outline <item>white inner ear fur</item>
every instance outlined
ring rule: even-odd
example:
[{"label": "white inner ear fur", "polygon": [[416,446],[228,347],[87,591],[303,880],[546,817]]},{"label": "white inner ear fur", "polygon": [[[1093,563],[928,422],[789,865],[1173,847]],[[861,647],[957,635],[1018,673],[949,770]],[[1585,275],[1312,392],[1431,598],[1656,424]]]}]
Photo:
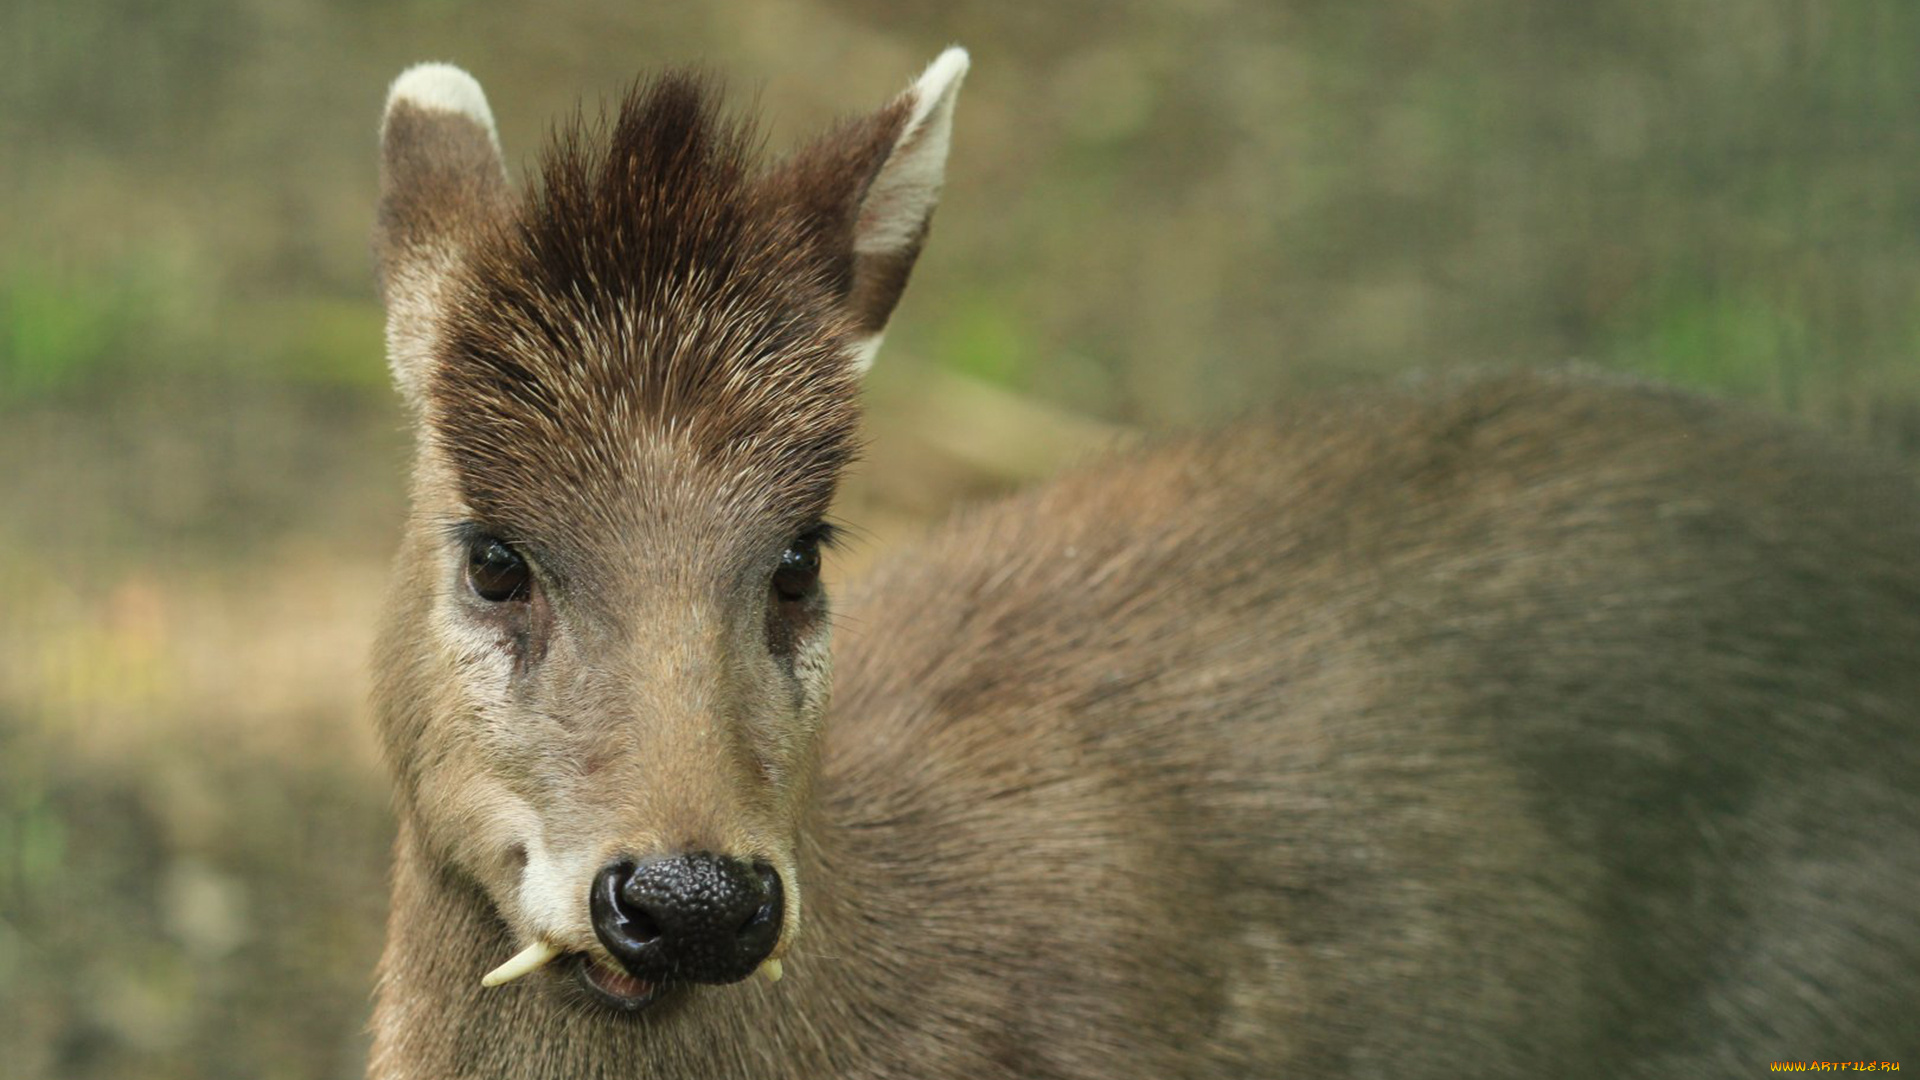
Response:
[{"label": "white inner ear fur", "polygon": [[390,86],[384,115],[390,115],[395,104],[403,100],[422,109],[455,113],[471,119],[486,131],[496,153],[500,153],[500,144],[494,119],[480,84],[464,70],[452,64],[429,62],[414,65],[401,73]]},{"label": "white inner ear fur", "polygon": [[848,354],[856,372],[864,374],[871,369],[884,340],[884,330],[865,337],[852,346]]},{"label": "white inner ear fur", "polygon": [[426,379],[437,338],[437,325],[434,314],[443,298],[446,284],[457,262],[456,253],[442,244],[427,248],[414,247],[410,258],[395,265],[390,273],[385,336],[390,371],[405,401],[417,409],[424,408]]},{"label": "white inner ear fur", "polygon": [[908,91],[915,101],[893,151],[869,187],[855,232],[854,249],[857,255],[887,254],[902,250],[916,241],[936,202],[942,185],[949,146],[954,102],[970,61],[967,52],[958,46],[949,48],[936,58]]}]

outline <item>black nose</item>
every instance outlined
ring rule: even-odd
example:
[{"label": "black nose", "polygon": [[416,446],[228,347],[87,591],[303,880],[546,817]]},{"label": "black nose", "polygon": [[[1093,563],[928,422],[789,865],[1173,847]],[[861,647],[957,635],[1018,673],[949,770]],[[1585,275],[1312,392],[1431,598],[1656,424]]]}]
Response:
[{"label": "black nose", "polygon": [[781,930],[784,894],[778,874],[763,862],[750,865],[734,858],[698,853],[638,863],[620,859],[597,873],[590,896],[590,912],[598,940],[637,978],[653,981],[676,980],[709,983],[733,982],[751,975],[772,950]]}]

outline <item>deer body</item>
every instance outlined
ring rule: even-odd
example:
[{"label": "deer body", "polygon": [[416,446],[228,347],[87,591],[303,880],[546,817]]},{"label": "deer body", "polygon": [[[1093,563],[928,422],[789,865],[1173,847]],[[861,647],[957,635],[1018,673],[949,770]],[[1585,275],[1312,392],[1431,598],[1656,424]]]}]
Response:
[{"label": "deer body", "polygon": [[[388,106],[381,254],[396,378],[421,418],[415,508],[379,653],[378,713],[401,794],[392,919],[375,1014],[374,1077],[770,1077],[1737,1076],[1784,1058],[1895,1060],[1920,1044],[1920,769],[1920,505],[1910,478],[1770,423],[1680,395],[1570,375],[1514,376],[1404,388],[1134,451],[957,520],[883,566],[845,603],[830,655],[812,561],[818,518],[850,449],[853,395],[926,230],[964,57],[948,54],[902,98],[757,178],[740,173],[696,95],[670,80],[629,103],[605,157],[567,158],[524,207],[509,198],[479,88],[442,69],[402,77]],[[505,986],[482,987],[487,971],[522,948],[545,967]]]}]

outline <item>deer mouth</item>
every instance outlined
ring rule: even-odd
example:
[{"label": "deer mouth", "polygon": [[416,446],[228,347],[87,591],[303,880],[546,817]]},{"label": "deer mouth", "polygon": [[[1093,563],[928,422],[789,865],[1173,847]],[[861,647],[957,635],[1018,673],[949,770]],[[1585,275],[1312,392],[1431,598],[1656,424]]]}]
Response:
[{"label": "deer mouth", "polygon": [[621,1012],[636,1013],[653,1004],[666,991],[663,984],[639,979],[616,967],[581,953],[575,967],[575,980],[595,1000]]}]

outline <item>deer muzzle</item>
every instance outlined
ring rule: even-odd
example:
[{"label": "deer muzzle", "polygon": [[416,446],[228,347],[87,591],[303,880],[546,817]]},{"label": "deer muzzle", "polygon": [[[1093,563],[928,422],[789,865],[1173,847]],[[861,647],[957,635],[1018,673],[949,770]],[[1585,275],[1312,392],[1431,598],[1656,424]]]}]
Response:
[{"label": "deer muzzle", "polygon": [[591,919],[597,939],[633,978],[650,982],[731,983],[748,977],[769,957],[778,941],[784,917],[784,891],[779,874],[770,866],[706,852],[643,861],[619,859],[602,868],[593,880],[590,896]]}]

